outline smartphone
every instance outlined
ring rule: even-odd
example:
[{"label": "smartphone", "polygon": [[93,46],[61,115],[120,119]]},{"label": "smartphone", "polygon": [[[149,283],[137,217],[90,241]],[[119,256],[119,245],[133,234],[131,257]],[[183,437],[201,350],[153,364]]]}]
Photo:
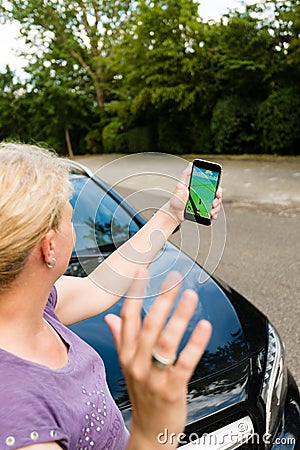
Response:
[{"label": "smartphone", "polygon": [[185,208],[185,218],[207,226],[211,225],[211,220],[210,211],[212,208],[212,202],[214,199],[220,182],[222,167],[220,164],[199,159],[194,159],[189,187],[189,198]]}]

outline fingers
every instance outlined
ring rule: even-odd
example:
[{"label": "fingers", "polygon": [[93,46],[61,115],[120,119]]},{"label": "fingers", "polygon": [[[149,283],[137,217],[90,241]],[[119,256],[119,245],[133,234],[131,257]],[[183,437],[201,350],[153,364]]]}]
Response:
[{"label": "fingers", "polygon": [[219,186],[216,192],[216,197],[221,200],[222,200],[223,190],[221,186]]},{"label": "fingers", "polygon": [[172,317],[160,335],[155,346],[155,351],[164,358],[171,358],[176,355],[178,347],[198,303],[198,297],[195,291],[189,290],[185,290],[179,303]]},{"label": "fingers", "polygon": [[220,211],[221,207],[219,204],[217,207],[212,209],[210,213],[212,219],[215,220],[216,220]]},{"label": "fingers", "polygon": [[121,341],[121,318],[113,314],[107,314],[104,318],[106,323],[109,327],[113,337],[117,349],[119,352],[119,349]]},{"label": "fingers", "polygon": [[186,186],[188,186],[192,170],[192,164],[190,161],[187,166],[183,171],[181,174],[180,181],[182,183]]},{"label": "fingers", "polygon": [[178,383],[178,387],[182,385],[183,379],[187,383],[191,377],[205,350],[210,339],[212,331],[212,327],[210,323],[205,320],[201,320],[197,325],[192,334],[187,344],[182,351],[179,356],[175,366],[177,370],[176,378]]},{"label": "fingers", "polygon": [[188,196],[188,188],[191,174],[192,170],[192,163],[188,163],[188,164],[181,174],[180,179],[175,188],[174,194],[181,200],[183,196],[184,203],[185,202]]},{"label": "fingers", "polygon": [[161,288],[160,293],[150,309],[143,322],[143,325],[140,336],[140,344],[137,353],[137,359],[150,361],[152,352],[155,346],[159,336],[164,326],[180,288],[181,284],[181,275],[177,272],[170,272],[164,281]]},{"label": "fingers", "polygon": [[127,292],[121,314],[122,322],[122,333],[121,337],[122,341],[122,349],[121,362],[125,363],[132,358],[136,351],[136,342],[140,331],[141,323],[141,311],[148,280],[148,274],[147,270],[143,268],[139,268],[135,276],[135,278]]},{"label": "fingers", "polygon": [[161,333],[154,348],[155,352],[159,354],[161,357],[172,360],[172,358],[176,358],[178,347],[196,308],[198,301],[197,293],[191,290],[185,290],[179,303],[171,319]]},{"label": "fingers", "polygon": [[220,213],[222,199],[223,191],[221,187],[219,187],[216,192],[216,196],[212,203],[212,208],[210,212],[211,218],[214,220],[216,220],[218,216],[219,211]]},{"label": "fingers", "polygon": [[110,314],[105,317],[106,322],[111,330],[119,355],[121,365],[126,364],[133,356],[136,350],[136,343],[140,331],[141,321],[141,314],[142,302],[146,289],[148,278],[148,274],[147,270],[143,268],[139,268],[127,293],[121,313],[121,319],[117,316]]},{"label": "fingers", "polygon": [[192,165],[193,164],[189,163],[182,173],[179,182],[177,183],[172,196],[169,203],[170,211],[171,215],[175,218],[178,223],[182,222],[184,219],[184,209],[188,199],[189,194],[188,187],[192,169]]}]

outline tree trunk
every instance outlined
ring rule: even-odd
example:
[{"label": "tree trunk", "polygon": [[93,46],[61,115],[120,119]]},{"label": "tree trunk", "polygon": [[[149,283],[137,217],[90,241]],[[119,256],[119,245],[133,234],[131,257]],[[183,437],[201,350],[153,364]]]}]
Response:
[{"label": "tree trunk", "polygon": [[65,130],[65,138],[68,151],[68,154],[70,158],[72,158],[74,157],[74,153],[72,148],[72,144],[71,143],[69,130],[66,127]]}]

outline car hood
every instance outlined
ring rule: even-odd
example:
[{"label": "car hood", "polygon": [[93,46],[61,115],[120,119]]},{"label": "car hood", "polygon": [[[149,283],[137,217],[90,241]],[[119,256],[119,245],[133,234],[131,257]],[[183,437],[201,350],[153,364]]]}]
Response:
[{"label": "car hood", "polygon": [[[149,267],[150,279],[145,300],[143,306],[143,316],[147,313],[168,271],[175,270],[181,273],[183,279],[178,298],[184,289],[194,289],[199,297],[198,305],[185,334],[181,342],[181,348],[185,345],[196,323],[203,318],[211,322],[213,329],[212,335],[206,350],[191,379],[189,392],[190,414],[194,398],[202,397],[203,385],[207,394],[209,390],[214,395],[219,388],[217,374],[221,372],[229,374],[221,377],[223,390],[224,385],[228,396],[232,396],[232,392],[236,393],[234,403],[243,399],[245,394],[245,386],[248,368],[248,353],[242,327],[236,312],[224,290],[196,263],[174,246],[168,243]],[[101,356],[106,366],[107,380],[113,396],[119,406],[125,408],[128,403],[128,398],[125,383],[118,362],[118,357],[110,331],[104,321],[104,314],[103,314],[74,325],[71,328],[94,348]],[[111,313],[120,314],[123,300],[123,298],[107,312]],[[209,382],[202,383],[209,377]],[[226,405],[230,404],[226,399]]]}]

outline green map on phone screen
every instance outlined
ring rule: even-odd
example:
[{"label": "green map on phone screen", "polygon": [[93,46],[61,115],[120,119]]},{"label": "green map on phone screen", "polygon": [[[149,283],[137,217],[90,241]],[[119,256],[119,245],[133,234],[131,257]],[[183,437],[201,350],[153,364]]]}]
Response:
[{"label": "green map on phone screen", "polygon": [[196,167],[194,166],[191,180],[190,189],[190,194],[189,199],[187,203],[186,210],[189,214],[197,215],[206,218],[210,218],[210,211],[212,208],[212,202],[214,198],[217,187],[219,173],[207,169]]}]

